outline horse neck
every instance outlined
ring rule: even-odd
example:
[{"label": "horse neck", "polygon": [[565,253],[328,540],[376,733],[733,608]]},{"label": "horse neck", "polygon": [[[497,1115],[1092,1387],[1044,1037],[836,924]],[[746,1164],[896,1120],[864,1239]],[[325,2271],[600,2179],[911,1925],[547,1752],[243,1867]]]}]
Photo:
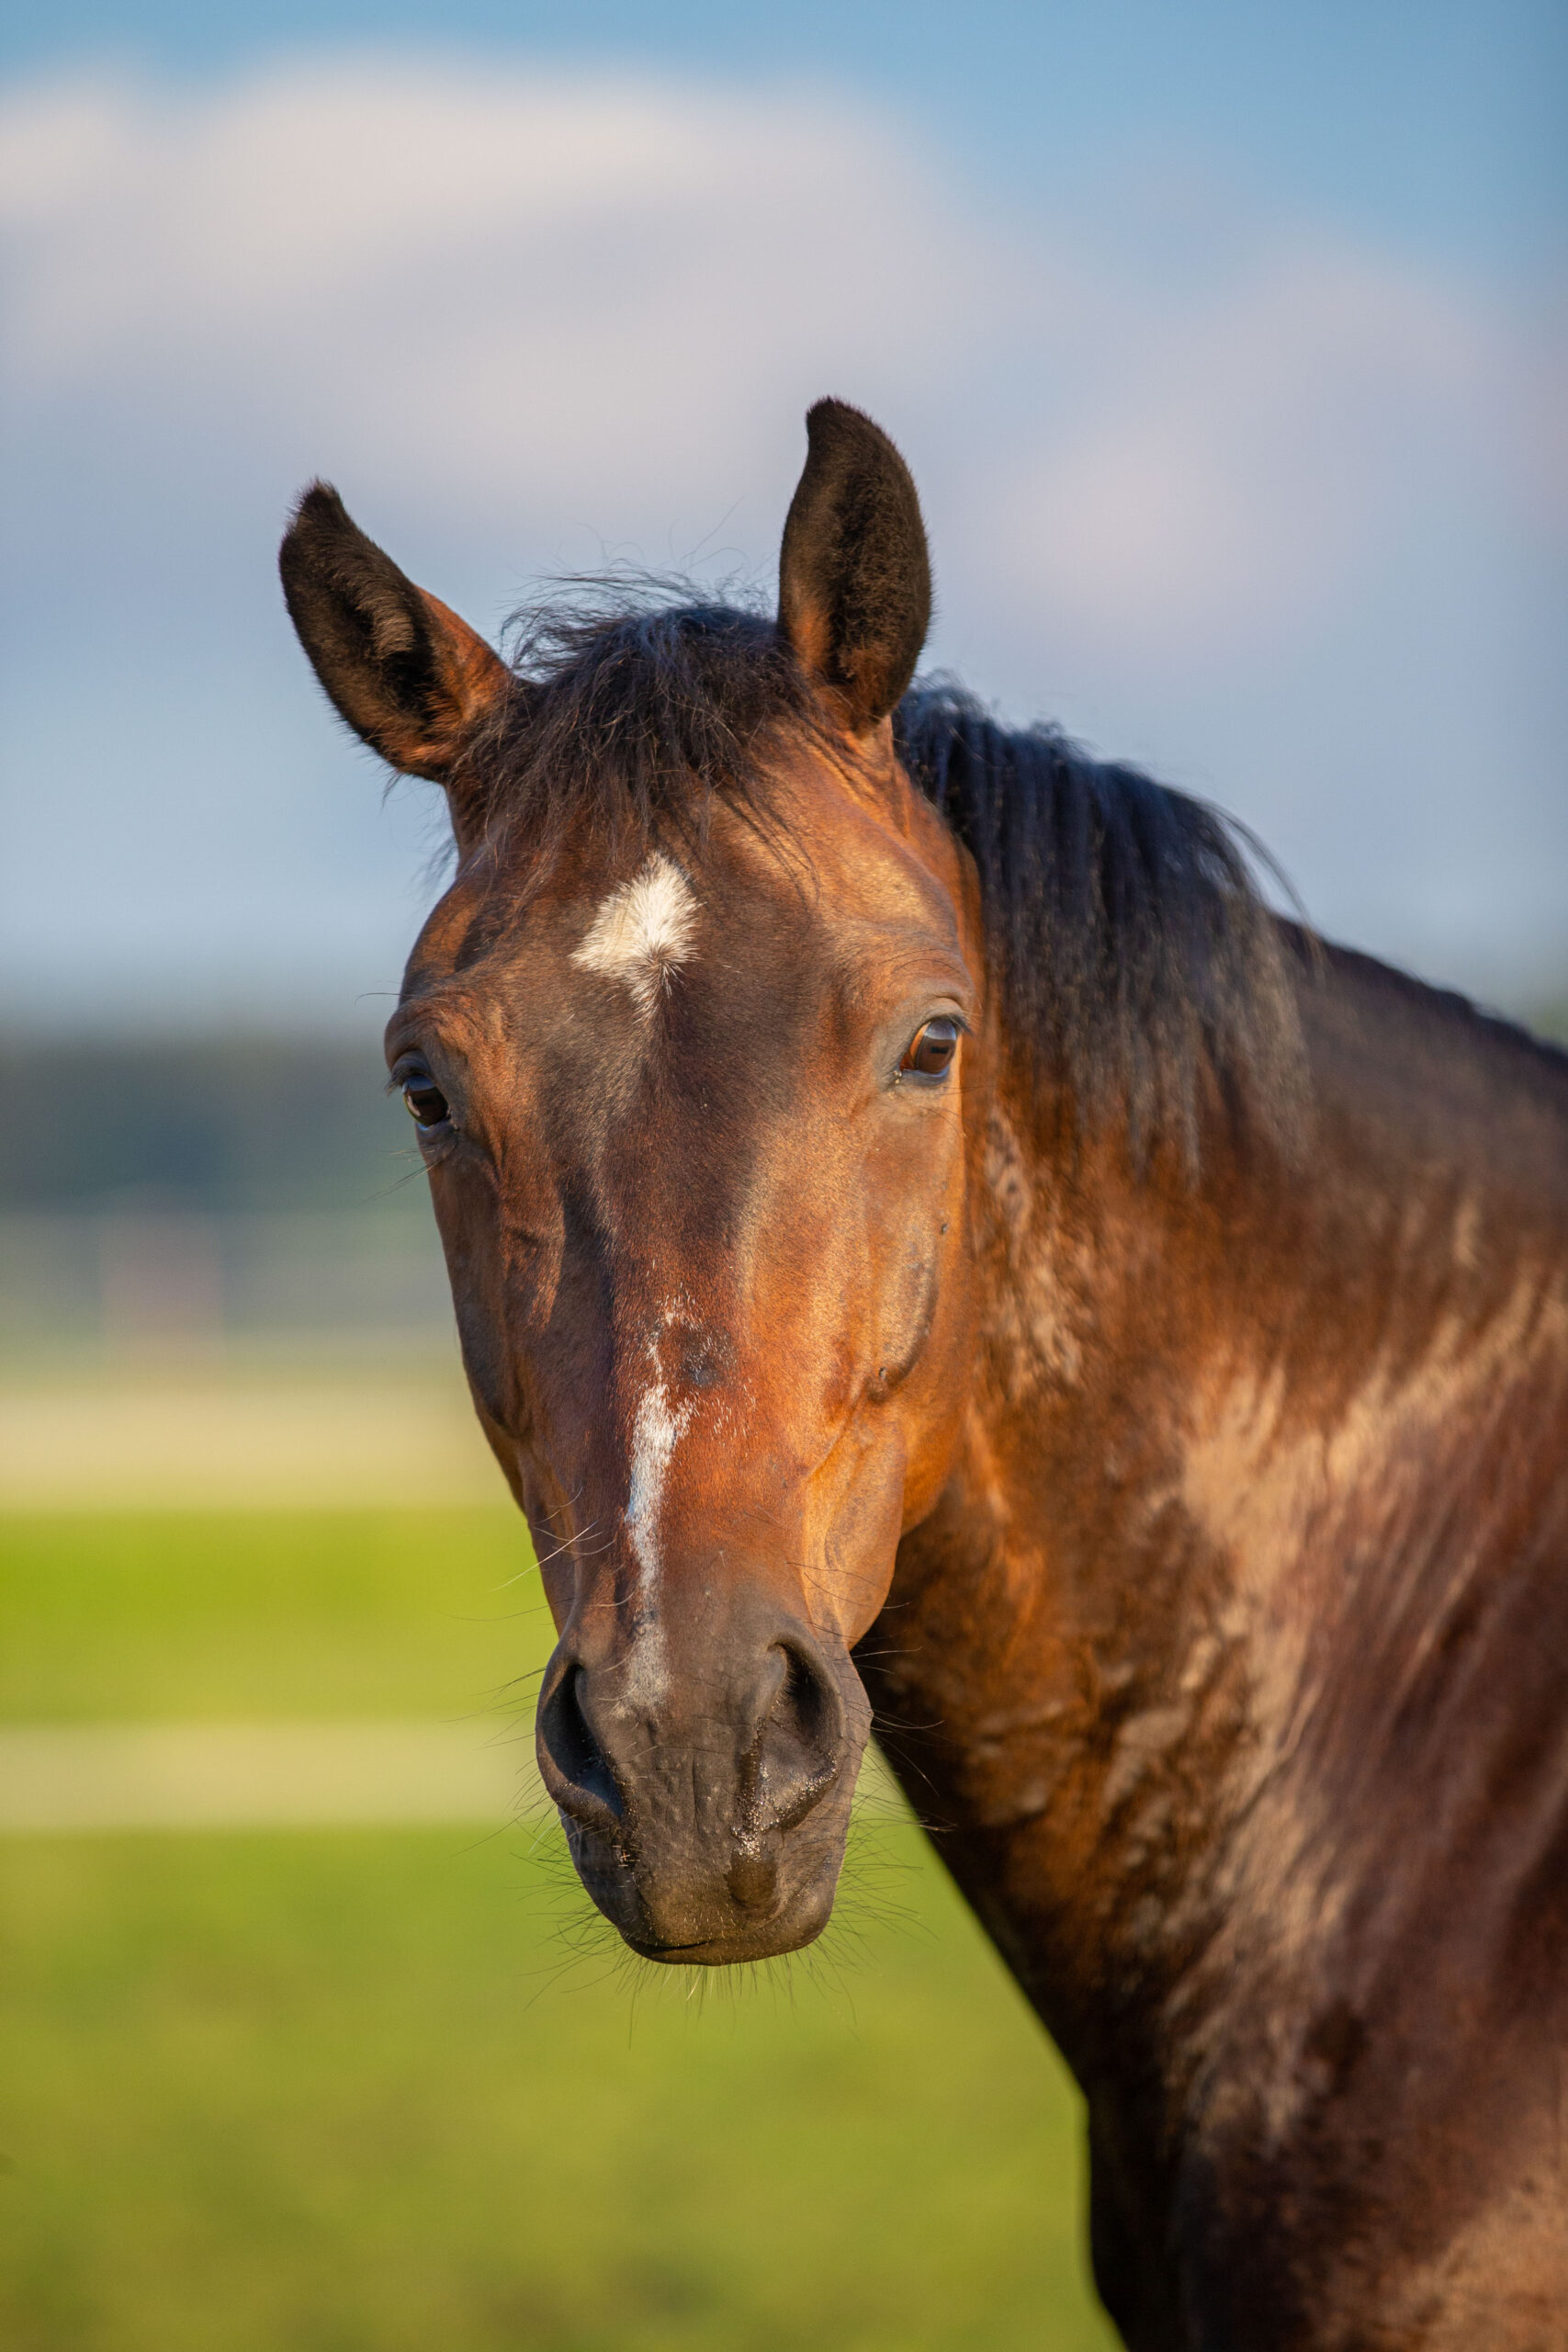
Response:
[{"label": "horse neck", "polygon": [[[1518,1558],[1522,1528],[1542,1526],[1568,1446],[1568,1203],[1549,1171],[1568,1160],[1568,1085],[1533,1107],[1494,1073],[1465,1094],[1438,1038],[1423,1070],[1405,1035],[1374,1049],[1384,1008],[1353,973],[1309,1020],[1314,1127],[1300,1164],[1214,1130],[1198,1182],[1169,1161],[1138,1173],[1114,1136],[1068,1160],[1032,1153],[1004,1106],[992,1118],[983,1218],[983,1333],[960,1462],[941,1510],[902,1548],[874,1691],[916,1805],[958,1831],[948,1860],[1082,2075],[1095,2073],[1098,2043],[1140,2006],[1166,2016],[1325,1933],[1346,1899],[1345,1871],[1376,1871],[1379,1842],[1401,1818],[1379,1774],[1425,1803],[1419,1774],[1456,1702],[1434,1679],[1434,1645]],[[1501,1432],[1529,1431],[1508,1509],[1485,1501]],[[1513,1154],[1495,1149],[1500,1101],[1517,1126]],[[1407,1737],[1412,1707],[1427,1726],[1414,1759]]]}]

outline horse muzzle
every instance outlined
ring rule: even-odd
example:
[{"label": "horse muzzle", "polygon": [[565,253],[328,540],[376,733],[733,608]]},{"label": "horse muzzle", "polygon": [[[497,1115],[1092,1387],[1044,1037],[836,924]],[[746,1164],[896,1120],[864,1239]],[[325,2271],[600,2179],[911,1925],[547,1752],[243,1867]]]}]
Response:
[{"label": "horse muzzle", "polygon": [[810,1942],[829,1917],[843,1853],[853,1783],[869,1729],[870,1706],[847,1651],[831,1657],[814,1633],[788,1619],[674,1629],[649,1612],[621,1645],[595,1660],[570,1625],[547,1668],[537,1713],[537,1755],[544,1783],[561,1814],[574,1861],[588,1894],[633,1950],[655,1961],[714,1966],[778,1955]]}]

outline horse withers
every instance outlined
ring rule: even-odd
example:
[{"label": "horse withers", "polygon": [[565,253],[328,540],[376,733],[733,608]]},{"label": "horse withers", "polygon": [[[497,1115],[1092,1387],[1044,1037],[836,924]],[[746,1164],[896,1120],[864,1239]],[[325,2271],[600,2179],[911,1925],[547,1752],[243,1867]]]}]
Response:
[{"label": "horse withers", "polygon": [[559,1638],[538,1702],[538,1761],[589,1894],[638,1953],[691,1965],[766,1958],[808,1942],[830,1914],[857,1768],[871,1727],[1088,2097],[1096,2281],[1131,2347],[1561,2348],[1568,2320],[1568,1058],[1271,915],[1216,815],[1043,729],[1010,734],[955,689],[910,684],[930,617],[929,560],[914,485],[891,443],[851,407],[812,411],[807,462],[784,531],[777,617],[653,599],[560,610],[509,665],[361,534],[327,487],[307,492],[282,550],[290,614],[336,709],[391,765],[445,786],[457,869],[414,950],[387,1047],[426,1159],[477,1413],[531,1527]]}]

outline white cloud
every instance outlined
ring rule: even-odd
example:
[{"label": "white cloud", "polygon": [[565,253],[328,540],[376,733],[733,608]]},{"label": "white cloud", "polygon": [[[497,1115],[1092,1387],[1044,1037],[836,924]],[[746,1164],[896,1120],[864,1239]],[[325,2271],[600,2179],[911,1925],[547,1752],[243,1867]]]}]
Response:
[{"label": "white cloud", "polygon": [[1141,287],[1101,288],[1100,332],[1089,341],[1099,363],[1068,431],[1035,450],[1016,482],[1006,540],[1015,578],[1037,582],[1060,624],[1157,638],[1182,653],[1220,636],[1233,650],[1293,616],[1352,575],[1361,550],[1386,536],[1394,506],[1421,499],[1446,445],[1469,435],[1496,358],[1479,321],[1452,293],[1375,257],[1283,235],[1258,245],[1222,282],[1153,302]]},{"label": "white cloud", "polygon": [[[478,582],[475,618],[492,620],[530,572],[623,548],[658,565],[712,538],[766,575],[801,450],[800,410],[823,390],[862,401],[906,444],[928,502],[942,616],[938,656],[964,647],[985,683],[1038,708],[1066,689],[1103,741],[1166,760],[1276,832],[1322,916],[1400,946],[1397,873],[1385,905],[1312,848],[1325,773],[1343,795],[1390,794],[1387,839],[1422,838],[1427,899],[1469,891],[1483,929],[1539,878],[1544,768],[1537,747],[1511,754],[1483,845],[1466,828],[1469,776],[1531,684],[1472,657],[1515,539],[1558,560],[1568,514],[1546,458],[1553,373],[1499,306],[1406,261],[1221,191],[1213,220],[1162,275],[1156,233],[1004,214],[902,123],[818,89],[726,86],[366,54],[300,61],[217,88],[75,78],[0,94],[0,238],[9,288],[1,371],[10,537],[24,551],[9,637],[17,774],[58,766],[66,709],[77,829],[56,880],[81,929],[44,920],[47,887],[16,910],[28,954],[80,975],[111,936],[124,970],[127,905],[167,962],[194,899],[241,966],[299,973],[360,889],[385,891],[389,856],[325,809],[299,747],[328,741],[278,619],[267,545],[289,494],[316,470],[335,478],[367,526],[449,594]],[[1358,769],[1310,662],[1333,664],[1369,748]],[[29,798],[10,834],[47,863],[53,820]],[[1402,681],[1374,655],[1404,645]],[[83,703],[83,647],[101,684]]]},{"label": "white cloud", "polygon": [[[807,90],[776,94],[364,58],[301,64],[213,93],[75,83],[12,95],[0,118],[0,214],[11,255],[10,390],[43,421],[62,391],[86,390],[107,407],[165,408],[245,466],[304,452],[367,495],[440,506],[453,524],[510,513],[530,535],[583,521],[614,536],[722,514],[803,398],[829,388],[879,401],[888,420],[951,437],[937,470],[975,525],[959,541],[964,571],[990,571],[1053,620],[1190,646],[1319,596],[1409,491],[1410,452],[1454,432],[1489,365],[1487,332],[1454,296],[1380,257],[1261,230],[1208,281],[1171,294],[1051,231],[989,221],[900,128]],[[1014,384],[998,432],[983,388],[999,378]]]},{"label": "white cloud", "polygon": [[0,174],[16,254],[11,363],[15,382],[39,401],[89,377],[118,400],[175,392],[186,413],[205,394],[213,431],[308,430],[376,485],[418,469],[423,492],[491,514],[497,502],[564,509],[657,513],[671,491],[704,490],[756,441],[759,404],[820,368],[853,381],[918,366],[924,303],[967,333],[991,258],[890,130],[807,94],[778,97],[523,74],[357,62],[295,69],[213,96],[65,89],[11,101]]}]

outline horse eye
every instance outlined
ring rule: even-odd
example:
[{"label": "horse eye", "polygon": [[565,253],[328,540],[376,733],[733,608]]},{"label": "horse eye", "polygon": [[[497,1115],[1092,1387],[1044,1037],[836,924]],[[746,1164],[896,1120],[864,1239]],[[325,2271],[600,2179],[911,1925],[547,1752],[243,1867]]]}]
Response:
[{"label": "horse eye", "polygon": [[420,1128],[431,1129],[445,1124],[449,1119],[449,1107],[444,1094],[427,1077],[420,1076],[405,1080],[402,1090],[406,1106]]},{"label": "horse eye", "polygon": [[911,1041],[899,1066],[900,1073],[913,1072],[931,1077],[943,1076],[952,1064],[958,1045],[959,1024],[949,1017],[937,1017],[926,1023]]}]

